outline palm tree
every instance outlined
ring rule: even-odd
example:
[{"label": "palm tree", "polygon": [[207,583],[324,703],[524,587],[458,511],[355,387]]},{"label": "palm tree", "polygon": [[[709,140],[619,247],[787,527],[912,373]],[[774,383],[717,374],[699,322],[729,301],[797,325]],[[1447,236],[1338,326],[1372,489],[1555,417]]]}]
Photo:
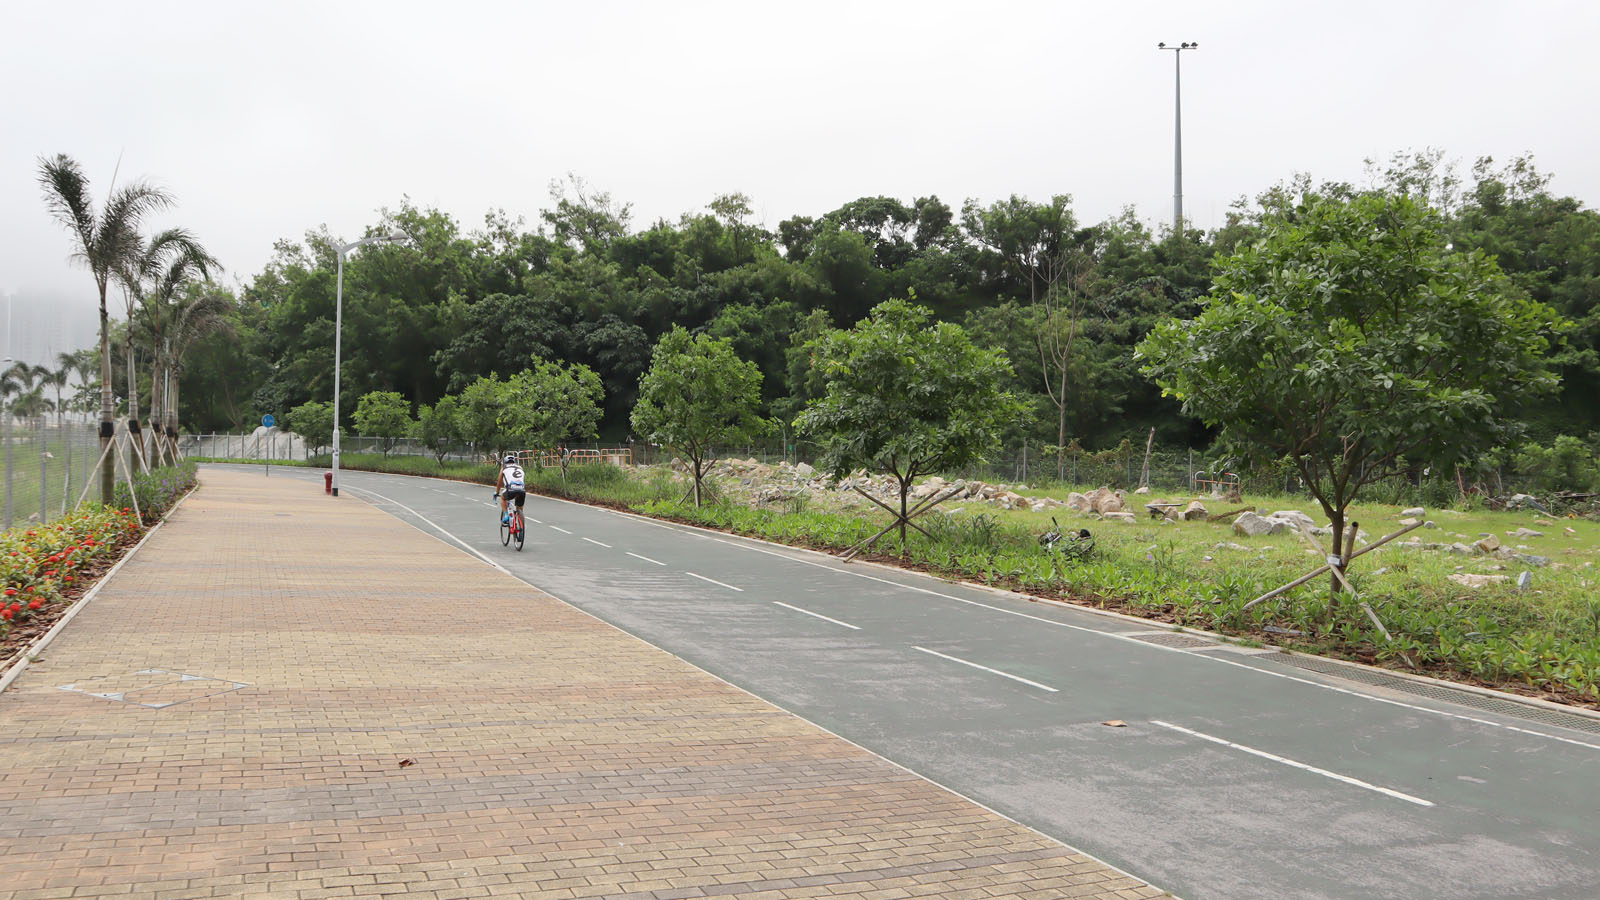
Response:
[{"label": "palm tree", "polygon": [[170,305],[166,342],[163,353],[169,376],[163,402],[166,418],[166,431],[175,456],[178,431],[179,388],[186,369],[182,359],[197,341],[212,333],[233,334],[233,325],[229,315],[236,308],[232,296],[221,290],[207,288],[187,291],[175,297]]},{"label": "palm tree", "polygon": [[100,438],[104,460],[100,471],[102,498],[109,501],[113,491],[115,476],[110,454],[104,452],[114,437],[107,290],[110,282],[136,252],[138,227],[146,215],[172,204],[171,194],[141,181],[113,190],[98,213],[89,192],[89,182],[79,163],[64,154],[40,158],[39,179],[47,209],[74,235],[74,259],[84,264],[94,277],[99,299],[101,407]]},{"label": "palm tree", "polygon": [[[120,276],[128,302],[128,322],[134,322],[134,300],[138,301],[144,313],[143,323],[150,334],[153,364],[152,377],[151,419],[159,447],[164,445],[160,439],[165,420],[164,386],[170,365],[164,354],[174,299],[180,289],[199,279],[207,279],[222,267],[190,233],[182,229],[169,229],[142,243],[139,255]],[[137,433],[137,394],[133,360],[132,331],[131,326],[125,340],[124,352],[128,359],[130,391],[130,430]]]}]

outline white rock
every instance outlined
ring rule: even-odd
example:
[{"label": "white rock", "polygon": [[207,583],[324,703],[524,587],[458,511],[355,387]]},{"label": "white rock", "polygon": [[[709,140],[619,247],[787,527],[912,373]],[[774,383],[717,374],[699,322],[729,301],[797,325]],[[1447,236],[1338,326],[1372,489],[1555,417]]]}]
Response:
[{"label": "white rock", "polygon": [[1142,486],[1135,490],[1133,494],[1140,495],[1147,495],[1151,493],[1149,486]]},{"label": "white rock", "polygon": [[1403,510],[1400,515],[1407,518],[1420,518],[1426,515],[1426,510],[1422,507],[1414,507]]},{"label": "white rock", "polygon": [[1407,517],[1400,520],[1398,524],[1404,527],[1416,525],[1419,523],[1419,519]]},{"label": "white rock", "polygon": [[1450,581],[1473,589],[1511,581],[1510,577],[1503,575],[1492,575],[1469,573],[1458,573],[1447,576]]},{"label": "white rock", "polygon": [[1515,537],[1543,537],[1545,533],[1523,527],[1517,529],[1506,533],[1510,536]]},{"label": "white rock", "polygon": [[1290,526],[1299,530],[1309,532],[1315,527],[1315,522],[1309,515],[1297,510],[1285,510],[1274,512],[1265,518],[1283,521]]},{"label": "white rock", "polygon": [[1245,512],[1236,519],[1233,525],[1233,529],[1236,534],[1249,537],[1284,533],[1292,527],[1289,523],[1276,517],[1266,518],[1257,515],[1251,512]]}]

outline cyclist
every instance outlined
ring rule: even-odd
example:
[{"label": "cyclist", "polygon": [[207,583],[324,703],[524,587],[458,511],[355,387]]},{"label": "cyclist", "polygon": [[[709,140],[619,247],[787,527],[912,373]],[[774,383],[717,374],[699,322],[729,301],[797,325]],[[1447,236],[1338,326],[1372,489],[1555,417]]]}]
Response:
[{"label": "cyclist", "polygon": [[503,460],[496,486],[496,492],[500,500],[503,524],[510,524],[509,502],[514,499],[519,510],[524,507],[526,497],[524,472],[515,455],[508,454]]}]

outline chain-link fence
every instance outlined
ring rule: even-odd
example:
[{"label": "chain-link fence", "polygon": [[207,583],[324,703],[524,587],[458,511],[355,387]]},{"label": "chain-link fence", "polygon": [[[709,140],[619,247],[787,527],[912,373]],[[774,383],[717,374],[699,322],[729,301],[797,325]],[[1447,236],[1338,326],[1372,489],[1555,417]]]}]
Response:
[{"label": "chain-link fence", "polygon": [[[48,418],[25,418],[0,415],[0,453],[4,470],[4,508],[0,528],[23,523],[47,523],[59,518],[75,506],[88,486],[87,500],[101,501],[96,465],[101,455],[97,423],[67,423]],[[123,435],[124,455],[128,449]]]}]

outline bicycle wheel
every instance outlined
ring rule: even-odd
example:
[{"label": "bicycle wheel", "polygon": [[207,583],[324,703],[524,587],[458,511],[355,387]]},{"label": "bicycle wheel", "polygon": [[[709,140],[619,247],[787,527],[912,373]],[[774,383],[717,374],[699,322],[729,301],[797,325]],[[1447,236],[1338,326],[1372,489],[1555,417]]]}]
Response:
[{"label": "bicycle wheel", "polygon": [[508,545],[510,541],[512,533],[512,525],[502,518],[499,526],[500,532],[500,537],[503,546]]},{"label": "bicycle wheel", "polygon": [[513,522],[515,527],[514,535],[515,539],[516,550],[520,551],[523,549],[525,537],[525,525],[523,517],[519,510],[514,516]]}]

